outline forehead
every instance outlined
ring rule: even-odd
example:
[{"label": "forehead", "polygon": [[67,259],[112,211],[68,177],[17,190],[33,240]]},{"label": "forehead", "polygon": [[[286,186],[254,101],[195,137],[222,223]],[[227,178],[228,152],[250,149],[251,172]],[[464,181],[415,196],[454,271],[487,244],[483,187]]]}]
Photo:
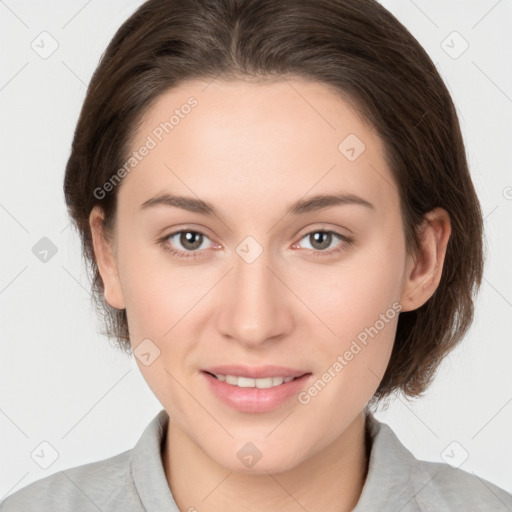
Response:
[{"label": "forehead", "polygon": [[140,154],[126,175],[119,193],[120,201],[137,207],[152,196],[167,192],[196,197],[221,205],[237,198],[246,207],[288,203],[303,196],[337,191],[362,195],[374,204],[397,200],[396,188],[384,157],[384,148],[375,130],[364,121],[353,107],[324,84],[300,79],[269,82],[225,81],[194,81],[182,84],[160,95],[145,113],[133,138],[131,151]]}]

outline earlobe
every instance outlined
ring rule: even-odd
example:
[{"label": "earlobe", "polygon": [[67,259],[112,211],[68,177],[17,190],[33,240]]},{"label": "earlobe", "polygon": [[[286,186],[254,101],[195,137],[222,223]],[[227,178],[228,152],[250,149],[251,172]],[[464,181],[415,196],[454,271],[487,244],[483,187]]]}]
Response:
[{"label": "earlobe", "polygon": [[103,223],[104,216],[103,211],[100,206],[96,206],[91,210],[89,221],[95,257],[98,268],[103,284],[105,301],[111,306],[118,309],[125,309],[125,303],[122,291],[118,270],[116,258],[114,253],[113,242],[107,239],[104,232]]},{"label": "earlobe", "polygon": [[450,218],[448,212],[442,208],[436,208],[425,215],[424,221],[420,229],[417,254],[408,256],[406,265],[401,300],[404,312],[420,308],[434,293],[440,283],[448,243],[451,232]]}]

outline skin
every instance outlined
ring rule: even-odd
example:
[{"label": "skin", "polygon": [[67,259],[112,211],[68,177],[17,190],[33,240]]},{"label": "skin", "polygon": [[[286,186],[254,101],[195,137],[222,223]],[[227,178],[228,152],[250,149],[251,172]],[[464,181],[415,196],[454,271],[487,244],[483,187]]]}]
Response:
[{"label": "skin", "polygon": [[[309,387],[350,347],[352,341],[398,301],[404,312],[418,308],[431,297],[439,283],[450,230],[449,214],[441,208],[429,213],[423,226],[420,249],[414,257],[406,251],[398,191],[385,161],[382,143],[375,130],[364,122],[353,108],[324,85],[299,78],[258,84],[241,81],[188,82],[163,94],[147,111],[133,141],[133,150],[143,145],[147,135],[193,95],[199,103],[122,181],[119,191],[114,240],[109,243],[101,229],[102,211],[97,207],[89,214],[94,248],[108,303],[117,308],[126,308],[133,349],[148,337],[161,353],[148,367],[135,358],[147,383],[171,417],[162,456],[167,479],[180,510],[222,511],[350,511],[355,507],[364,485],[368,463],[364,447],[364,408],[381,381],[393,347],[398,314],[305,406],[294,397],[269,413],[240,412],[219,401],[209,389],[199,370],[216,364],[283,365],[312,372]],[[355,194],[373,204],[374,209],[355,204],[338,205],[294,216],[284,214],[288,205],[297,200],[335,191]],[[220,213],[211,217],[164,205],[140,211],[142,202],[164,192],[202,199],[213,203]],[[165,251],[158,240],[181,229],[204,233],[203,242],[191,248],[178,234],[164,242],[179,251],[200,254],[197,258],[179,259]],[[347,159],[337,147],[349,134],[355,134],[367,147],[353,162]],[[254,238],[264,252],[250,264],[235,251],[248,235]],[[236,455],[248,441],[257,446],[263,457],[250,469]],[[335,236],[323,246],[310,234],[325,229],[354,238],[351,245]]]}]

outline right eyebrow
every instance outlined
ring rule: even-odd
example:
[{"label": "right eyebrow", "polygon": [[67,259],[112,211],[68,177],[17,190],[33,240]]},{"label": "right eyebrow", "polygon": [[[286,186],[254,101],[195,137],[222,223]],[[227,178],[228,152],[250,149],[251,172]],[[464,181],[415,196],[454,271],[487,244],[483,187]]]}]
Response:
[{"label": "right eyebrow", "polygon": [[217,216],[217,211],[213,205],[200,199],[189,197],[172,195],[172,194],[165,193],[151,198],[142,203],[139,210],[143,210],[158,206],[164,206],[180,208],[191,212],[211,216]]}]

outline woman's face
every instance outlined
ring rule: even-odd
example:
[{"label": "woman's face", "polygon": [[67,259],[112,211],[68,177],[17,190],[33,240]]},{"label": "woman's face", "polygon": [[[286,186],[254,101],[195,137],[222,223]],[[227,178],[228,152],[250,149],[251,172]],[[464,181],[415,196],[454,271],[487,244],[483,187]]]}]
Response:
[{"label": "woman's face", "polygon": [[[119,189],[115,247],[115,276],[102,269],[108,303],[115,307],[126,308],[130,335],[138,366],[151,389],[170,415],[171,425],[181,430],[210,457],[225,467],[243,471],[250,466],[247,457],[260,457],[253,471],[280,471],[293,467],[328,446],[362,419],[362,410],[380,383],[391,354],[399,312],[403,308],[411,263],[406,253],[399,197],[378,136],[349,106],[322,84],[300,80],[261,84],[238,82],[191,82],[164,93],[147,112],[132,144],[133,156]],[[229,379],[232,385],[210,375],[206,371],[223,374],[268,377],[261,381]],[[300,378],[265,390],[275,377],[304,375]],[[167,195],[183,199],[154,202],[150,200]]]}]

